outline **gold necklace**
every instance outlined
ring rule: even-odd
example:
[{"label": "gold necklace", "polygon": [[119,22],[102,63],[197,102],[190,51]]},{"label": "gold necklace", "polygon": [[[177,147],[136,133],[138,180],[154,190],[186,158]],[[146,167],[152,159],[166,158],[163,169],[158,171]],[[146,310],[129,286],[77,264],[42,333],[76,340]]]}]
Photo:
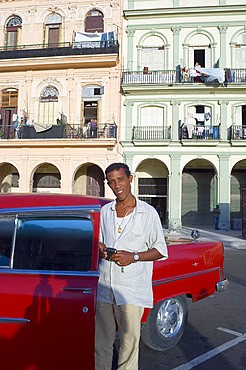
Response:
[{"label": "gold necklace", "polygon": [[123,223],[126,217],[129,213],[130,209],[131,211],[132,206],[131,206],[126,213],[123,218],[123,219],[120,224],[117,222],[118,227],[117,231],[119,232],[117,233],[121,233],[122,229],[121,231],[121,226]]}]

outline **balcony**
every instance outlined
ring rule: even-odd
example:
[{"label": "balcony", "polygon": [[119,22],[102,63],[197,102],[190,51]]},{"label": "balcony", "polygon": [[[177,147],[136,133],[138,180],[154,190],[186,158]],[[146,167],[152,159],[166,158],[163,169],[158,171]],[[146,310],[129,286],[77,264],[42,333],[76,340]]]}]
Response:
[{"label": "balcony", "polygon": [[0,47],[0,59],[32,58],[37,57],[66,56],[69,55],[81,55],[102,54],[106,54],[117,53],[118,55],[119,50],[119,46],[117,40],[113,43],[108,41],[93,41],[87,42],[79,42],[73,43],[67,42],[50,44],[41,44],[19,45],[14,47],[12,46],[9,47],[5,46]]},{"label": "balcony", "polygon": [[197,141],[206,140],[216,141],[220,140],[220,125],[215,126],[205,125],[196,125],[196,126],[187,124],[189,125],[182,125],[179,129],[179,140],[193,140]]},{"label": "balcony", "polygon": [[21,125],[16,127],[15,129],[13,125],[5,125],[0,126],[0,138],[3,139],[44,139],[60,139],[83,140],[90,140],[90,141],[95,139],[101,141],[107,139],[117,139],[117,125],[114,123],[100,123],[95,127],[91,127],[83,125],[76,124],[72,125],[68,124],[62,124],[52,125],[52,127],[44,131],[40,132],[36,131],[33,125]]},{"label": "balcony", "polygon": [[118,62],[119,46],[118,41],[114,41],[114,43],[107,41],[96,42],[89,41],[91,42],[81,42],[71,43],[67,42],[63,43],[47,44],[39,44],[21,45],[9,47],[4,46],[0,47],[0,71],[7,72],[10,70],[9,62],[11,59],[11,71],[25,70],[31,68],[32,70],[39,69],[49,69],[53,68],[57,69],[62,68],[91,67],[104,67],[115,66]]},{"label": "balcony", "polygon": [[246,126],[244,125],[232,125],[228,130],[228,140],[232,141],[233,140],[239,141],[244,140],[246,140]]},{"label": "balcony", "polygon": [[171,126],[169,127],[151,126],[135,127],[134,125],[132,132],[132,141],[152,141],[167,140],[171,140]]},{"label": "balcony", "polygon": [[[212,85],[219,84],[219,80],[210,76],[203,75],[195,77],[193,69],[185,70],[180,70],[175,70],[151,71],[148,70],[140,71],[127,71],[123,72],[122,79],[122,85],[128,85],[147,84],[152,85],[156,84],[159,85],[188,84],[197,85],[197,83],[204,85]],[[227,69],[221,70],[222,76],[224,73],[224,85],[235,84],[246,84],[246,69]],[[216,67],[214,70],[216,71]]]}]

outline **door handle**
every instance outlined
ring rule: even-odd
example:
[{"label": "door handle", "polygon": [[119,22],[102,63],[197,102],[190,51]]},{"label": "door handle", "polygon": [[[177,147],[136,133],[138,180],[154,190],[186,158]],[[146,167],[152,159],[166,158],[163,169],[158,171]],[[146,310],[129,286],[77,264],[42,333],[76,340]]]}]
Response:
[{"label": "door handle", "polygon": [[85,287],[61,287],[62,290],[69,291],[77,291],[81,292],[86,295],[87,295],[91,294],[92,290],[91,288]]}]

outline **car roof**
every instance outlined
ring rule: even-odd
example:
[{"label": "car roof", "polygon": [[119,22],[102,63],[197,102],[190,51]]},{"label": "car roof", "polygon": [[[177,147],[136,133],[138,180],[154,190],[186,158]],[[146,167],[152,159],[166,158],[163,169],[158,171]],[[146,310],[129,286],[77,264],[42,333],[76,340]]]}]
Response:
[{"label": "car roof", "polygon": [[79,206],[102,206],[111,200],[102,197],[84,196],[68,194],[63,194],[45,193],[39,194],[41,193],[11,193],[9,194],[0,194],[0,209],[4,209],[36,207],[45,207]]}]

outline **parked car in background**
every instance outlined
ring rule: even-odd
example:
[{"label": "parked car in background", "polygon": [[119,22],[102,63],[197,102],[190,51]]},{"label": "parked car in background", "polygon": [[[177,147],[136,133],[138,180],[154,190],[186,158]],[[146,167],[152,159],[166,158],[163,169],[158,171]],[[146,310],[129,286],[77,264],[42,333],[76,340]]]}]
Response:
[{"label": "parked car in background", "polygon": [[[62,370],[82,368],[89,370],[94,370],[94,349],[95,305],[98,277],[98,248],[100,217],[100,209],[107,200],[100,198],[55,194],[1,194],[0,199],[0,344],[1,368],[5,370]],[[223,245],[219,242],[197,242],[184,240],[168,241],[169,260],[154,262],[153,284],[154,298],[154,307],[145,311],[143,318],[142,337],[147,345],[157,350],[165,350],[176,344],[183,334],[188,315],[187,296],[196,301],[227,288],[228,282],[225,278],[223,270]]]}]

